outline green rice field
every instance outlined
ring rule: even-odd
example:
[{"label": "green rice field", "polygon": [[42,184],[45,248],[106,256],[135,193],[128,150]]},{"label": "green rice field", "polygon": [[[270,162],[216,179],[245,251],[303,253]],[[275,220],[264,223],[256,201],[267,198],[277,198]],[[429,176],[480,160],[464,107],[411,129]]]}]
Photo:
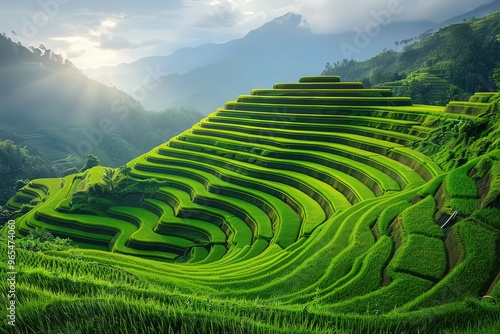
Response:
[{"label": "green rice field", "polygon": [[[60,238],[70,238],[75,248],[37,252],[16,247],[15,328],[7,323],[9,311],[3,306],[0,333],[493,333],[500,328],[500,151],[494,148],[450,171],[417,146],[447,127],[461,126],[466,120],[498,117],[497,96],[477,93],[469,102],[454,102],[446,107],[414,105],[409,97],[394,97],[389,88],[365,89],[361,83],[342,82],[338,76],[306,76],[297,82],[277,83],[271,89],[255,89],[230,101],[188,130],[128,163],[128,173],[99,166],[64,178],[32,180],[7,203],[10,209],[19,211],[15,223],[15,239],[19,241],[34,230],[45,230]],[[4,226],[0,246],[3,255],[8,253],[9,225]],[[2,291],[9,290],[10,283],[4,279],[0,283]],[[2,269],[10,272],[5,259]]]}]

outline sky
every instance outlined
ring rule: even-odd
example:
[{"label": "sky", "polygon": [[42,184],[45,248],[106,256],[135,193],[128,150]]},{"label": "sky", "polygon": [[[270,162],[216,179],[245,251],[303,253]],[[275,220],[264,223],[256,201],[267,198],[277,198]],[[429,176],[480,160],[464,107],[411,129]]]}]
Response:
[{"label": "sky", "polygon": [[250,31],[273,19],[291,12],[302,15],[302,27],[318,34],[328,34],[345,32],[378,18],[382,20],[387,17],[394,21],[412,21],[427,20],[439,22],[466,12],[494,0],[271,0],[66,0],[0,0],[0,31],[26,46],[38,46],[42,44],[72,61],[77,67],[85,69],[130,62],[146,56],[168,55],[181,48],[192,47],[207,43],[220,43],[243,37]]}]

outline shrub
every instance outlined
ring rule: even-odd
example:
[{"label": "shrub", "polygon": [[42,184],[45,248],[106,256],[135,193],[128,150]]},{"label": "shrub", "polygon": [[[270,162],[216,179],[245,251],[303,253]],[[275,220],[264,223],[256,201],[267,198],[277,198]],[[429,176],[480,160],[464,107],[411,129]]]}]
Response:
[{"label": "shrub", "polygon": [[434,195],[438,190],[442,184],[445,174],[440,174],[442,175],[437,176],[428,182],[427,183],[423,189],[418,193],[423,196]]},{"label": "shrub", "polygon": [[26,237],[22,238],[16,242],[19,248],[35,252],[54,250],[60,251],[69,249],[74,247],[71,245],[72,241],[70,238],[64,239],[58,237],[54,237],[51,233],[47,231],[43,228],[36,228],[35,230],[31,230]]},{"label": "shrub", "polygon": [[18,241],[17,246],[22,249],[35,252],[40,252],[53,250],[60,251],[69,249],[74,247],[71,244],[72,241],[68,238],[69,239],[64,239],[57,237],[52,241],[42,241],[38,239],[37,239],[30,236],[23,238]]},{"label": "shrub", "polygon": [[67,169],[66,169],[63,174],[65,176],[69,175],[76,174],[79,172],[78,168],[74,167],[72,167]]},{"label": "shrub", "polygon": [[93,167],[101,165],[100,164],[100,159],[96,156],[92,154],[88,154],[85,159],[84,161],[84,165],[81,169],[80,172],[86,171],[87,170]]},{"label": "shrub", "polygon": [[1,211],[0,209],[0,224],[6,223],[6,222],[10,220],[12,216],[12,212],[6,209],[2,209]]},{"label": "shrub", "polygon": [[33,206],[29,204],[23,204],[20,209],[21,214],[22,213],[26,213],[30,211],[32,208],[33,210]]},{"label": "shrub", "polygon": [[15,183],[15,190],[18,191],[25,186],[30,182],[28,179],[20,179],[22,180],[17,180]]},{"label": "shrub", "polygon": [[32,206],[35,206],[39,204],[40,202],[41,204],[41,200],[39,198],[35,198],[31,200],[29,204]]}]

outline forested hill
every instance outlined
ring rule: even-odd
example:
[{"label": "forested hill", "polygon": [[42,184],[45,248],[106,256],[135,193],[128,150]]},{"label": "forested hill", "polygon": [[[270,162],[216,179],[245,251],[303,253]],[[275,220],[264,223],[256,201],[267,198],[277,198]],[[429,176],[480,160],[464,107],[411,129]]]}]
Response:
[{"label": "forested hill", "polygon": [[168,110],[158,113],[145,110],[138,101],[119,90],[89,79],[68,61],[42,45],[38,48],[28,48],[14,42],[3,33],[0,38],[0,172],[0,206],[3,195],[12,195],[15,180],[47,176],[62,172],[72,166],[80,167],[87,154],[97,155],[103,164],[111,166],[120,166],[134,157],[146,151],[188,128],[203,116],[196,110]]},{"label": "forested hill", "polygon": [[395,46],[403,47],[403,51],[387,50],[368,60],[360,62],[346,59],[333,64],[327,64],[323,74],[335,74],[340,75],[347,80],[362,81],[369,86],[385,86],[393,89],[397,95],[410,95],[415,103],[438,104],[443,105],[453,99],[465,99],[476,91],[490,91],[496,89],[492,79],[493,72],[500,60],[500,12],[496,12],[484,18],[471,20],[457,24],[449,25],[435,32],[431,31],[416,38],[400,41],[395,41]]}]

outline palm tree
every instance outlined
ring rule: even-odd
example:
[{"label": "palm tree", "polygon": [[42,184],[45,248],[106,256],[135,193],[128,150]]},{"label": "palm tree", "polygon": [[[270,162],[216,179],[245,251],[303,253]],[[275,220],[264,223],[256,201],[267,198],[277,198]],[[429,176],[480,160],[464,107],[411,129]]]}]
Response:
[{"label": "palm tree", "polygon": [[101,175],[101,179],[103,180],[106,187],[111,190],[111,192],[115,193],[115,179],[114,174],[115,176],[115,170],[111,168],[106,168],[104,171],[103,175]]},{"label": "palm tree", "polygon": [[120,167],[120,173],[123,174],[126,179],[128,179],[128,177],[129,177],[132,170],[132,168],[126,165],[124,165]]}]

